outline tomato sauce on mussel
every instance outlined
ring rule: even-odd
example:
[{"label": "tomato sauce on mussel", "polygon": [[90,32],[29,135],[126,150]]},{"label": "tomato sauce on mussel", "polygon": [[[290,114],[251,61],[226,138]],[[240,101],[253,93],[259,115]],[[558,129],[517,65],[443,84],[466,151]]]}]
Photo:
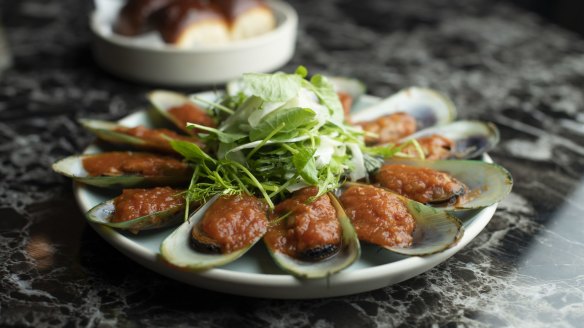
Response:
[{"label": "tomato sauce on mussel", "polygon": [[382,186],[396,193],[421,203],[450,204],[456,203],[459,199],[468,189],[464,184],[447,173],[438,171],[430,168],[410,166],[399,164],[389,164],[381,167],[375,177],[377,182]]},{"label": "tomato sauce on mussel", "polygon": [[[186,127],[187,123],[192,123],[210,127],[216,127],[216,123],[203,109],[196,105],[192,103],[184,103],[184,104],[170,108],[168,112],[172,117],[184,127]],[[191,133],[195,133],[198,130],[194,129]]]},{"label": "tomato sauce on mussel", "polygon": [[83,166],[90,176],[117,176],[127,174],[132,174],[146,176],[165,176],[170,175],[181,176],[183,175],[188,177],[192,172],[188,165],[181,161],[173,157],[141,152],[109,152],[87,156],[82,161]]},{"label": "tomato sauce on mussel", "polygon": [[378,136],[373,136],[365,135],[365,141],[367,145],[383,144],[388,143],[393,143],[407,136],[416,132],[417,126],[416,119],[407,113],[399,112],[392,114],[383,116],[371,121],[357,123],[357,125],[362,127],[364,131],[376,134]]},{"label": "tomato sauce on mussel", "polygon": [[343,193],[340,198],[341,203],[346,213],[351,220],[359,238],[361,240],[382,246],[393,247],[403,247],[410,246],[413,241],[413,231],[415,227],[415,219],[409,212],[407,207],[401,199],[396,195],[384,189],[369,185],[351,185]]},{"label": "tomato sauce on mussel", "polygon": [[175,153],[175,152],[170,143],[170,139],[186,141],[200,144],[199,140],[195,138],[178,134],[176,132],[166,129],[161,128],[157,129],[152,129],[142,126],[132,127],[133,128],[123,127],[119,127],[115,129],[115,131],[121,133],[141,139],[146,143],[144,147],[154,150],[171,153]]},{"label": "tomato sauce on mussel", "polygon": [[149,189],[124,189],[121,195],[114,199],[114,204],[115,210],[110,220],[112,222],[122,222],[127,221],[158,212],[166,211],[170,209],[175,208],[177,212],[184,209],[185,200],[182,194],[183,190],[175,189],[168,187],[157,187]]},{"label": "tomato sauce on mussel", "polygon": [[264,238],[266,242],[274,248],[294,258],[316,261],[330,257],[340,251],[342,240],[342,232],[336,211],[328,195],[323,195],[315,199],[312,198],[317,195],[318,191],[317,187],[308,187],[297,191],[290,197],[277,205],[272,216],[272,220],[278,220],[276,224],[270,227]]},{"label": "tomato sauce on mussel", "polygon": [[[454,148],[455,144],[452,140],[443,136],[436,134],[427,136],[416,139],[422,150],[426,159],[433,160],[446,159],[450,157]],[[401,152],[414,157],[419,157],[418,151],[415,146],[410,144],[403,148]]]},{"label": "tomato sauce on mussel", "polygon": [[209,207],[201,221],[192,228],[190,241],[191,247],[200,252],[216,254],[223,253],[229,253],[243,248],[249,245],[262,236],[266,231],[268,223],[267,216],[267,205],[259,199],[250,195],[243,194],[239,195],[221,196]]},{"label": "tomato sauce on mussel", "polygon": [[348,122],[350,122],[350,111],[352,107],[353,103],[353,99],[351,95],[349,93],[340,91],[342,92],[337,92],[337,94],[342,105],[345,119]]}]

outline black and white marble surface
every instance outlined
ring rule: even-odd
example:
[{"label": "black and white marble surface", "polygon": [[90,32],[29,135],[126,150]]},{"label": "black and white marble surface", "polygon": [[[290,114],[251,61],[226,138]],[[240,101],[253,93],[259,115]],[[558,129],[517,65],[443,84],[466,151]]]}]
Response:
[{"label": "black and white marble surface", "polygon": [[[472,243],[448,261],[421,275],[391,287],[346,297],[298,301],[256,299],[222,294],[188,286],[155,274],[123,256],[89,228],[75,202],[70,181],[50,171],[52,162],[79,151],[93,139],[75,121],[82,117],[116,119],[145,107],[144,94],[153,86],[137,85],[111,76],[97,68],[91,57],[86,2],[75,0],[22,0],[0,2],[2,21],[12,57],[12,66],[0,75],[0,326],[44,326],[147,327],[170,326],[218,327],[386,327],[400,326],[467,327],[507,326],[522,327],[581,327],[584,321],[584,45],[583,39],[498,0],[290,1],[300,13],[300,29],[296,55],[284,69],[290,71],[301,63],[312,71],[357,77],[368,85],[370,94],[384,96],[410,85],[430,86],[450,95],[460,110],[460,117],[495,121],[502,133],[501,143],[490,156],[510,170],[515,180],[514,188],[483,232]],[[0,56],[7,54],[0,46]]]}]

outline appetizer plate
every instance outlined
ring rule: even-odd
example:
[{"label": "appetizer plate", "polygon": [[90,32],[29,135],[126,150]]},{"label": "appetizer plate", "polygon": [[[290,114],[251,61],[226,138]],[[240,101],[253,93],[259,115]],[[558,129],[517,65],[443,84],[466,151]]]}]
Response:
[{"label": "appetizer plate", "polygon": [[[170,267],[159,259],[159,248],[162,241],[176,228],[171,228],[154,231],[143,231],[136,235],[131,233],[118,231],[102,225],[89,223],[104,239],[125,255],[149,269],[176,280],[192,285],[225,293],[256,297],[287,299],[303,299],[339,296],[353,294],[372,290],[395,284],[420,274],[445,261],[472,241],[488,223],[496,210],[497,203],[480,211],[473,211],[457,214],[464,223],[465,233],[458,243],[445,251],[425,257],[410,257],[392,253],[371,245],[362,244],[362,257],[347,269],[326,279],[300,280],[283,272],[276,266],[262,243],[259,243],[241,258],[225,266],[197,273],[187,272]],[[105,191],[74,183],[74,191],[81,210],[85,212],[100,202],[115,196],[111,191]],[[154,125],[151,117],[147,111],[140,111],[122,119],[120,123],[130,125]],[[356,105],[355,110],[375,103],[379,99],[371,96],[362,96]],[[95,152],[99,150],[96,146],[90,146],[85,153]],[[490,158],[485,155],[485,160],[491,162]]]},{"label": "appetizer plate", "polygon": [[247,72],[269,72],[275,70],[288,62],[294,53],[298,18],[295,10],[284,1],[267,1],[276,16],[276,29],[259,36],[234,42],[225,45],[205,46],[189,49],[181,49],[166,45],[154,36],[131,38],[112,33],[112,26],[123,0],[95,0],[96,10],[90,15],[90,27],[94,37],[93,53],[98,64],[107,71],[115,75],[134,81],[165,85],[179,86],[208,85],[227,82]]}]

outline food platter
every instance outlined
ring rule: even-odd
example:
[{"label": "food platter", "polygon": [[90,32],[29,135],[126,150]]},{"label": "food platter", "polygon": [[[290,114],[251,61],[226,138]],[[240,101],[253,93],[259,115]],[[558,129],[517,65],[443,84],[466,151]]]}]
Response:
[{"label": "food platter", "polygon": [[[226,293],[256,297],[291,299],[321,298],[354,294],[384,287],[406,280],[422,273],[445,261],[472,241],[488,223],[496,210],[497,203],[484,209],[465,212],[457,215],[462,220],[465,232],[456,245],[442,252],[424,257],[411,257],[385,251],[376,246],[362,245],[362,257],[349,268],[326,279],[301,280],[283,272],[273,262],[264,246],[259,244],[241,258],[225,266],[196,273],[188,272],[171,267],[159,258],[159,249],[162,242],[173,230],[173,228],[151,231],[144,231],[138,234],[114,230],[104,225],[89,223],[104,239],[129,258],[146,267],[167,277],[195,286]],[[84,213],[100,202],[113,197],[110,192],[95,189],[75,182],[74,189],[77,202]],[[139,111],[119,121],[123,124],[153,126],[153,121],[147,111]],[[379,101],[375,96],[362,96],[354,106],[353,111],[358,111]],[[97,152],[99,148],[92,144],[85,152],[90,153]],[[483,160],[490,161],[488,156],[484,155]],[[208,92],[207,96],[212,96],[213,92]]]}]

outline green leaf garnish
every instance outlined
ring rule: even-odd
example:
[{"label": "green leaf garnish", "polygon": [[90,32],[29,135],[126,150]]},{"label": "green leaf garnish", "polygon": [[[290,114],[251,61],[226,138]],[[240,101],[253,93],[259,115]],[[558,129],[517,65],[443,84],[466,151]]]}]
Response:
[{"label": "green leaf garnish", "polygon": [[314,185],[318,185],[318,174],[314,157],[315,149],[304,148],[293,154],[292,161],[296,169],[298,174],[308,183]]},{"label": "green leaf garnish", "polygon": [[232,143],[236,141],[247,137],[247,135],[242,133],[227,133],[214,128],[192,123],[187,123],[187,128],[191,128],[190,129],[194,128],[205,131],[210,132],[216,135],[219,141],[223,143]]},{"label": "green leaf garnish", "polygon": [[287,74],[280,72],[273,74],[268,74],[248,73],[243,75],[243,83],[245,84],[246,88],[251,94],[261,98],[266,101],[273,102],[285,101],[297,95],[301,87],[302,77],[296,74]]},{"label": "green leaf garnish", "polygon": [[329,110],[331,114],[331,119],[333,123],[340,125],[342,124],[344,117],[344,113],[343,108],[338,96],[334,90],[333,86],[324,76],[320,75],[315,75],[310,79],[310,84],[304,83],[304,85],[310,87],[313,92],[317,95],[322,102]]},{"label": "green leaf garnish", "polygon": [[189,200],[202,202],[216,194],[229,194],[248,193],[263,197],[271,208],[276,200],[287,197],[291,191],[306,186],[317,186],[318,192],[317,197],[336,188],[350,176],[351,170],[370,171],[378,168],[384,157],[395,155],[399,150],[382,148],[369,150],[365,146],[362,131],[344,124],[343,108],[331,83],[322,75],[315,75],[309,80],[305,79],[308,73],[305,67],[299,65],[294,74],[277,73],[273,74],[245,74],[239,82],[241,87],[239,91],[222,99],[220,103],[206,102],[220,113],[219,128],[214,128],[193,124],[188,126],[209,134],[205,139],[207,153],[195,144],[183,141],[172,141],[172,147],[196,167],[187,195]]},{"label": "green leaf garnish", "polygon": [[190,161],[195,162],[206,161],[215,162],[215,159],[214,159],[203,151],[199,146],[191,142],[178,140],[171,140],[170,143],[173,149],[180,154],[186,159]]},{"label": "green leaf garnish", "polygon": [[266,115],[255,128],[250,131],[249,138],[253,141],[262,139],[271,133],[275,129],[282,125],[284,125],[279,132],[282,133],[289,133],[301,127],[305,127],[315,123],[314,120],[316,113],[310,109],[297,107],[295,108],[284,108],[278,109]]}]

